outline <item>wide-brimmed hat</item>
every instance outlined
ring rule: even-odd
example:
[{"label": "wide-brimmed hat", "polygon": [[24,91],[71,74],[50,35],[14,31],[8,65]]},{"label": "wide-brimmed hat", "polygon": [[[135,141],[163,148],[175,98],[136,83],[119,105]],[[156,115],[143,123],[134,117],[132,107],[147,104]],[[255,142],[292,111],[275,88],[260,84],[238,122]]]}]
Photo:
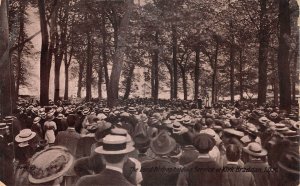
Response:
[{"label": "wide-brimmed hat", "polygon": [[176,122],[173,123],[173,134],[181,134],[183,130],[185,127],[183,127],[180,123],[176,121]]},{"label": "wide-brimmed hat", "polygon": [[196,123],[193,123],[189,117],[185,117],[182,122],[183,124],[188,125],[192,125],[192,126]]},{"label": "wide-brimmed hat", "polygon": [[82,115],[86,115],[85,116],[89,114],[90,112],[89,108],[86,108],[82,110]]},{"label": "wide-brimmed hat", "polygon": [[56,117],[54,117],[54,112],[50,111],[49,111],[46,116],[46,119],[48,120],[52,120]]},{"label": "wide-brimmed hat", "polygon": [[125,136],[114,135],[108,134],[103,139],[103,146],[97,147],[95,150],[96,153],[103,154],[108,154],[112,155],[117,154],[126,154],[134,150],[134,148],[133,146],[128,144]]},{"label": "wide-brimmed hat", "polygon": [[57,146],[53,146],[35,154],[31,159],[28,178],[31,183],[37,184],[46,183],[54,180],[64,175],[71,167],[74,161],[74,157],[71,154],[65,147]]},{"label": "wide-brimmed hat", "polygon": [[57,115],[59,116],[55,117],[60,120],[64,118],[64,115],[60,113],[60,114]]},{"label": "wide-brimmed hat", "polygon": [[104,108],[103,111],[103,113],[109,113],[110,111],[110,109],[108,108]]},{"label": "wide-brimmed hat", "polygon": [[39,116],[43,119],[47,118],[46,117],[46,113],[43,111],[39,113]]},{"label": "wide-brimmed hat", "polygon": [[266,156],[267,154],[267,150],[263,149],[261,145],[260,144],[256,142],[251,142],[253,143],[249,143],[248,146],[244,147],[243,146],[243,151],[250,155],[257,157],[259,157]]},{"label": "wide-brimmed hat", "polygon": [[177,121],[181,122],[183,120],[183,116],[181,115],[177,115],[176,118]]},{"label": "wide-brimmed hat", "polygon": [[276,119],[278,116],[279,115],[275,112],[272,113],[268,116],[272,119]]},{"label": "wide-brimmed hat", "polygon": [[123,136],[126,137],[126,141],[128,142],[132,142],[132,138],[131,137],[128,133],[127,130],[120,128],[114,128],[112,129],[111,130],[111,135]]},{"label": "wide-brimmed hat", "polygon": [[58,107],[56,110],[56,112],[61,113],[63,111],[63,107]]},{"label": "wide-brimmed hat", "polygon": [[34,124],[36,124],[40,122],[41,118],[39,117],[35,117],[33,121]]},{"label": "wide-brimmed hat", "polygon": [[297,151],[291,150],[286,151],[288,152],[284,152],[280,159],[278,163],[278,166],[283,170],[288,173],[297,174],[295,175],[300,175],[300,165],[299,167],[300,162],[299,153]]},{"label": "wide-brimmed hat", "polygon": [[12,122],[14,118],[14,116],[7,116],[4,118],[4,122]]},{"label": "wide-brimmed hat", "polygon": [[171,152],[176,146],[176,141],[171,137],[169,135],[166,131],[161,131],[156,137],[151,140],[150,145],[151,148],[154,153],[158,155],[165,155]]},{"label": "wide-brimmed hat", "polygon": [[264,117],[261,117],[258,119],[259,123],[264,124],[262,125],[266,125],[267,122],[270,121],[267,117],[263,116]]},{"label": "wide-brimmed hat", "polygon": [[19,134],[15,137],[15,141],[19,143],[25,142],[30,140],[34,138],[36,135],[37,134],[29,129],[24,129],[22,130],[21,130]]},{"label": "wide-brimmed hat", "polygon": [[227,128],[223,130],[223,132],[229,134],[239,137],[243,137],[245,135],[244,132],[239,131],[231,128]]},{"label": "wide-brimmed hat", "polygon": [[277,123],[273,126],[275,127],[271,127],[272,129],[279,132],[288,131],[289,129],[290,128],[286,127],[286,125],[282,123]]},{"label": "wide-brimmed hat", "polygon": [[292,123],[292,128],[298,131],[300,130],[300,121]]},{"label": "wide-brimmed hat", "polygon": [[169,120],[173,121],[176,120],[176,116],[172,115],[169,117]]},{"label": "wide-brimmed hat", "polygon": [[3,131],[7,131],[5,130],[9,128],[6,123],[0,123],[0,131],[2,132]]},{"label": "wide-brimmed hat", "polygon": [[129,107],[128,110],[128,112],[132,112],[130,113],[135,112],[136,112],[136,109],[133,107]]}]

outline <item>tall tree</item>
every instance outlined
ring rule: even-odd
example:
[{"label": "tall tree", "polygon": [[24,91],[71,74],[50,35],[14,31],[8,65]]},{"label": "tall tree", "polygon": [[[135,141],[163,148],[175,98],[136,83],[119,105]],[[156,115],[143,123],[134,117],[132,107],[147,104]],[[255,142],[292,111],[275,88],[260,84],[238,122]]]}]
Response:
[{"label": "tall tree", "polygon": [[288,37],[289,38],[291,33],[290,14],[289,0],[279,0],[279,38],[278,59],[278,75],[279,79],[280,99],[280,108],[283,109],[290,111],[291,107],[291,91],[290,72],[289,49],[290,49],[288,41]]},{"label": "tall tree", "polygon": [[49,82],[50,76],[51,60],[49,60],[49,36],[48,32],[46,16],[45,1],[43,0],[38,0],[38,5],[40,18],[40,22],[42,41],[41,48],[40,67],[40,102],[41,106],[43,106],[48,105],[49,97]]},{"label": "tall tree", "polygon": [[267,69],[268,61],[267,63],[268,55],[268,48],[270,35],[268,19],[267,12],[267,6],[268,0],[260,0],[260,21],[258,37],[259,41],[259,50],[258,63],[259,61],[258,70],[258,95],[257,104],[260,105],[264,104],[266,102],[267,90],[267,79],[268,81],[267,74]]},{"label": "tall tree", "polygon": [[0,77],[0,111],[3,116],[7,115],[12,114],[13,109],[16,107],[16,100],[15,93],[14,80],[10,64],[9,51],[10,46],[9,45],[9,28],[8,21],[7,0],[1,0],[0,9],[0,43],[0,69],[1,73]]},{"label": "tall tree", "polygon": [[110,78],[110,84],[109,89],[110,89],[107,102],[109,107],[112,107],[117,105],[118,101],[120,74],[121,75],[123,63],[123,58],[125,47],[126,41],[126,37],[128,29],[130,17],[133,7],[133,1],[131,0],[126,0],[126,10],[124,15],[121,21],[119,30],[118,41],[116,51],[114,55],[113,60],[112,70]]}]

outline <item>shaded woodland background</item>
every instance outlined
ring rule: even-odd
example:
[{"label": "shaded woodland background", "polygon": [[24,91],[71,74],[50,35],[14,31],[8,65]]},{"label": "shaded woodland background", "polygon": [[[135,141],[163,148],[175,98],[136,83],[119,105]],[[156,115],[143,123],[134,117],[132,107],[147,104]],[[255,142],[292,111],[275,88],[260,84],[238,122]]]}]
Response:
[{"label": "shaded woodland background", "polygon": [[[15,107],[21,86],[27,86],[30,79],[30,57],[38,54],[40,63],[40,105],[47,105],[49,101],[49,82],[51,68],[54,69],[54,101],[61,99],[69,100],[69,83],[71,79],[77,79],[77,97],[82,97],[82,91],[86,92],[85,100],[89,102],[92,98],[92,88],[97,89],[99,99],[103,98],[103,91],[107,97],[107,102],[109,107],[117,105],[119,99],[128,99],[131,93],[140,88],[150,92],[150,96],[155,100],[168,88],[170,99],[177,99],[182,92],[184,100],[191,96],[195,99],[199,96],[205,96],[211,91],[212,104],[216,103],[221,97],[229,96],[232,104],[235,100],[256,99],[257,105],[264,105],[267,101],[279,106],[283,109],[290,110],[292,103],[295,103],[298,94],[299,68],[298,60],[299,50],[299,28],[297,24],[299,13],[299,6],[295,0],[161,0],[134,1],[130,0],[111,1],[79,0],[1,0],[0,14],[0,25],[1,29],[0,38],[0,93],[1,113],[5,115],[11,113]],[[28,34],[25,28],[29,23],[28,11],[32,9],[37,9],[40,26],[40,31],[32,35]],[[63,65],[65,70],[64,96],[59,94],[61,69]],[[33,51],[32,38],[41,37],[41,50],[37,53]]]}]

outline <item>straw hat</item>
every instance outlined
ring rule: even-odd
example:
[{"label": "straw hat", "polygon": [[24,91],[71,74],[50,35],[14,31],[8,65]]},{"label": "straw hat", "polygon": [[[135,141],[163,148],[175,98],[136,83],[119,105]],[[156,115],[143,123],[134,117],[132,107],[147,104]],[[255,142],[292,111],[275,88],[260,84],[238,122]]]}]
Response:
[{"label": "straw hat", "polygon": [[40,122],[41,118],[39,117],[35,117],[33,121],[34,124],[36,124]]},{"label": "straw hat", "polygon": [[255,142],[251,142],[253,143],[249,143],[247,147],[243,147],[243,151],[249,154],[250,155],[257,157],[267,156],[265,155],[267,155],[267,151],[264,149],[262,147],[259,143]]},{"label": "straw hat", "polygon": [[109,135],[111,134],[107,135],[103,138],[103,146],[97,147],[95,150],[96,153],[103,154],[111,154],[109,155],[118,154],[126,154],[134,150],[135,148],[127,143],[127,140],[125,136],[113,135]]},{"label": "straw hat", "polygon": [[25,142],[30,140],[34,138],[36,135],[37,134],[29,129],[24,129],[22,130],[21,130],[19,134],[15,137],[15,141],[19,143]]},{"label": "straw hat", "polygon": [[64,175],[71,167],[74,161],[74,157],[71,154],[65,147],[57,146],[53,146],[35,154],[31,159],[28,178],[31,183],[37,184],[46,183],[54,180]]},{"label": "straw hat", "polygon": [[235,136],[242,137],[244,136],[244,133],[240,131],[230,128],[227,128],[222,131],[225,133],[227,133]]}]

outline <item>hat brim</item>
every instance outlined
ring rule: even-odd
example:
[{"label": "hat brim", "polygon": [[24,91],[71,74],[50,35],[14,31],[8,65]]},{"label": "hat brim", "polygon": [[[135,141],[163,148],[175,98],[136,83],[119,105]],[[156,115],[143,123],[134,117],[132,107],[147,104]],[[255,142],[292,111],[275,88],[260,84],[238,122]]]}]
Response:
[{"label": "hat brim", "polygon": [[21,138],[19,134],[15,137],[15,141],[19,143],[20,143],[28,141],[32,139],[36,136],[36,132],[32,132],[32,136],[31,134],[30,136],[25,138]]},{"label": "hat brim", "polygon": [[243,148],[244,152],[246,152],[248,154],[258,157],[262,157],[267,155],[267,153],[268,155],[267,150],[263,149],[262,150],[261,152],[257,153],[254,152],[249,150],[248,148],[244,147]]},{"label": "hat brim", "polygon": [[176,146],[176,142],[175,140],[171,138],[170,141],[170,145],[166,147],[169,147],[165,149],[160,148],[156,148],[156,146],[152,143],[150,143],[150,147],[153,152],[158,155],[165,155],[173,151],[173,150]]},{"label": "hat brim", "polygon": [[74,158],[70,153],[66,152],[64,147],[56,146],[55,147],[51,147],[42,151],[38,153],[32,157],[32,162],[34,162],[39,156],[45,152],[50,150],[55,149],[63,151],[63,152],[68,154],[70,159],[69,160],[67,164],[65,165],[63,169],[56,173],[50,176],[43,178],[39,179],[35,178],[30,174],[29,174],[28,178],[31,183],[37,184],[49,182],[54,180],[62,176],[70,169],[73,164],[74,160]]},{"label": "hat brim", "polygon": [[95,152],[99,154],[105,154],[103,155],[108,154],[106,155],[126,154],[133,151],[134,150],[136,149],[132,146],[128,146],[127,144],[126,149],[117,151],[108,151],[103,149],[103,146],[101,146],[95,149]]}]

